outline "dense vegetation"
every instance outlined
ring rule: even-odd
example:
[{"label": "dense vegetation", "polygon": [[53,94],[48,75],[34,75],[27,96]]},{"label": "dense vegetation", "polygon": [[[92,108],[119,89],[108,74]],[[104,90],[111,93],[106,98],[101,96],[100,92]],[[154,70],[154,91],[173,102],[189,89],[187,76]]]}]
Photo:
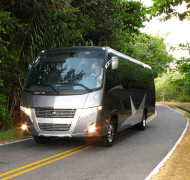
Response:
[{"label": "dense vegetation", "polygon": [[168,65],[173,59],[167,52],[163,40],[157,37],[153,37],[139,32],[139,28],[143,27],[143,22],[148,20],[146,16],[147,10],[141,2],[116,0],[29,0],[21,0],[17,1],[11,0],[2,0],[0,6],[0,47],[1,51],[0,58],[0,85],[1,89],[0,94],[0,128],[6,130],[13,122],[14,113],[19,109],[19,102],[23,103],[20,96],[26,76],[29,64],[33,61],[38,53],[44,49],[72,46],[108,46],[128,55],[136,58],[148,64],[153,67],[154,75],[156,77],[166,71]]},{"label": "dense vegetation", "polygon": [[180,72],[174,72],[176,73],[171,73],[163,74],[163,76],[156,79],[156,101],[171,101],[184,102],[188,102],[190,101],[190,97],[186,91],[188,89],[183,86],[183,85],[185,77],[182,75],[178,73]]},{"label": "dense vegetation", "polygon": [[[158,87],[157,91],[157,95],[158,95],[163,98],[163,93],[167,100],[171,100],[171,99],[180,101],[185,102],[186,102],[190,101],[190,58],[180,57],[182,58],[176,61],[177,66],[175,71],[179,71],[183,76],[176,79],[174,79],[171,77],[168,79]],[[185,19],[190,20],[190,9],[189,11],[190,5],[190,1],[188,0],[174,0],[176,1],[170,0],[161,0],[163,1],[158,0],[154,0],[154,3],[152,7],[150,7],[149,11],[152,16],[155,16],[162,15],[162,19],[166,21],[167,20],[174,16],[178,17],[182,22]],[[175,10],[175,7],[182,4],[182,3],[186,3],[186,11],[180,13]],[[185,43],[187,44],[180,44],[179,47],[188,50],[190,53],[190,43]]]}]

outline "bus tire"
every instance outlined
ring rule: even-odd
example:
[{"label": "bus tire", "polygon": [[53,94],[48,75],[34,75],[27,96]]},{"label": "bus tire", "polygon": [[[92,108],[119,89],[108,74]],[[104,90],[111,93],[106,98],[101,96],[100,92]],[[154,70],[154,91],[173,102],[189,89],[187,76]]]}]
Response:
[{"label": "bus tire", "polygon": [[44,144],[49,142],[50,141],[50,137],[38,136],[33,136],[34,141],[38,144]]},{"label": "bus tire", "polygon": [[145,112],[143,113],[143,117],[140,123],[139,124],[138,123],[136,127],[137,129],[142,131],[146,129],[146,124],[147,116]]},{"label": "bus tire", "polygon": [[107,126],[107,133],[104,137],[103,135],[103,145],[106,147],[111,147],[113,144],[115,137],[115,127],[113,121],[110,121]]}]

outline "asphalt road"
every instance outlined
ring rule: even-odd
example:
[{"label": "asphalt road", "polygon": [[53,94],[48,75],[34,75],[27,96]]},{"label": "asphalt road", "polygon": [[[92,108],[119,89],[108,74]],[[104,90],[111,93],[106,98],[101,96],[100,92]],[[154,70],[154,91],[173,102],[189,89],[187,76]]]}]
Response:
[{"label": "asphalt road", "polygon": [[[41,180],[63,180],[61,179],[68,180],[144,180],[166,155],[172,148],[181,135],[185,128],[187,119],[183,115],[176,112],[163,105],[156,105],[157,116],[148,123],[145,131],[140,131],[128,129],[117,135],[114,146],[107,148],[104,147],[100,144],[90,146],[82,147],[78,148],[86,143],[74,139],[52,139],[49,144],[41,145],[37,145],[32,139],[15,143],[0,146],[0,179],[28,180],[32,180],[36,179]],[[77,149],[71,150],[76,147]]]}]

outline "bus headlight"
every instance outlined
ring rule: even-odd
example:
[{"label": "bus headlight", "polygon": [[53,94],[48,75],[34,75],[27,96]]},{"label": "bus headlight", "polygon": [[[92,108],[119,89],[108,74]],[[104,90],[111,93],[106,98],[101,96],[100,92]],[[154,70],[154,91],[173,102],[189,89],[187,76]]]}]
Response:
[{"label": "bus headlight", "polygon": [[102,109],[102,106],[100,106],[91,108],[82,109],[81,118],[84,117],[90,116],[90,114],[95,113],[93,112],[98,111]]},{"label": "bus headlight", "polygon": [[20,110],[24,112],[26,114],[31,117],[31,109],[29,108],[25,108],[27,107],[20,106]]},{"label": "bus headlight", "polygon": [[[85,132],[95,133],[97,129],[96,125],[97,117],[98,119],[98,114],[102,109],[104,107],[100,106],[95,107],[90,108],[82,109],[80,116],[80,117],[77,122],[77,123],[81,123],[81,125],[85,128],[84,131]],[[86,128],[85,126],[86,123]]]}]

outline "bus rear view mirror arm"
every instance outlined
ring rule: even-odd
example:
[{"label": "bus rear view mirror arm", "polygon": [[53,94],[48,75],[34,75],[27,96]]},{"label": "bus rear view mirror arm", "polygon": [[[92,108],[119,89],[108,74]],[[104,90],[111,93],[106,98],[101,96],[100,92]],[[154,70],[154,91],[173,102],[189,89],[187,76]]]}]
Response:
[{"label": "bus rear view mirror arm", "polygon": [[112,68],[111,66],[112,70],[117,69],[118,69],[118,57],[117,56],[113,56],[112,59]]},{"label": "bus rear view mirror arm", "polygon": [[111,63],[111,68],[112,70],[117,69],[118,69],[118,57],[116,56],[114,56],[106,63],[105,68],[107,69]]}]

